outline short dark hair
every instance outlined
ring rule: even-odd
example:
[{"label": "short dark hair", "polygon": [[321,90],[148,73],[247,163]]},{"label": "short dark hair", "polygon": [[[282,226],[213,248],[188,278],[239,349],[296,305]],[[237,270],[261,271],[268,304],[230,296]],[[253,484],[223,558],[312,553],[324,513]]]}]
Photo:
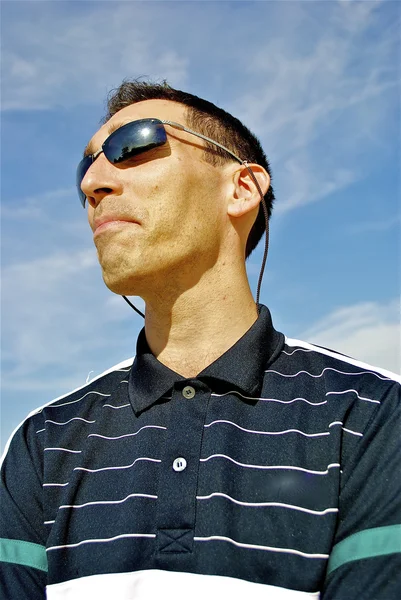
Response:
[{"label": "short dark hair", "polygon": [[[164,99],[182,104],[188,108],[186,118],[188,127],[215,140],[225,146],[244,160],[263,166],[271,178],[270,165],[259,141],[247,127],[229,113],[210,102],[189,93],[172,88],[165,80],[160,83],[156,83],[138,80],[124,80],[120,86],[109,93],[107,104],[107,114],[102,122],[107,122],[112,116],[125,107],[138,102],[154,99]],[[265,217],[262,205],[260,205],[257,217],[248,237],[246,248],[246,259],[257,245],[266,229]],[[215,165],[223,164],[232,159],[226,152],[205,141],[206,148],[205,155],[205,161]],[[275,195],[271,184],[264,198],[268,216],[270,220]]]}]

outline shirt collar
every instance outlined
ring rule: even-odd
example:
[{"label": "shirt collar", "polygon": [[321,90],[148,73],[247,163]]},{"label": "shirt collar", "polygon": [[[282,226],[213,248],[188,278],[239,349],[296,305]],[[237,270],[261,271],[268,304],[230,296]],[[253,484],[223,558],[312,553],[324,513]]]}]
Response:
[{"label": "shirt collar", "polygon": [[[235,389],[244,395],[253,396],[257,395],[262,386],[264,373],[269,364],[273,362],[284,346],[284,336],[274,329],[269,310],[263,305],[259,305],[259,317],[252,326],[238,341],[213,363],[197,375],[196,379],[202,381],[211,387],[216,383],[220,389],[226,388],[226,392]],[[163,396],[167,395],[175,383],[188,380],[164,365],[153,355],[148,345],[144,328],[138,336],[137,347],[137,353],[129,375],[129,397],[135,413],[139,413],[153,404]]]}]

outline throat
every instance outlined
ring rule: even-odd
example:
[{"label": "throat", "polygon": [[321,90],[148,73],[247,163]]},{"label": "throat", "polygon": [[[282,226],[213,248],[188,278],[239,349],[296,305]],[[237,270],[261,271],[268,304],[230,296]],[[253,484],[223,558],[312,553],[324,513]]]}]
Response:
[{"label": "throat", "polygon": [[193,321],[180,328],[171,324],[170,329],[162,331],[161,329],[145,328],[147,340],[150,348],[155,357],[164,365],[185,378],[194,378],[207,367],[213,363],[233,346],[252,326],[257,319],[258,313],[255,305],[254,310],[246,315],[242,314],[238,319],[231,318],[231,322],[225,322],[223,318],[220,322],[216,322],[214,327],[202,327],[200,323],[195,328]]},{"label": "throat", "polygon": [[183,356],[182,353],[161,353],[157,358],[160,362],[176,373],[187,379],[195,378],[205,369],[221,356],[225,351],[206,352],[204,353],[197,352],[193,356],[189,355]]},{"label": "throat", "polygon": [[[234,291],[225,288],[221,294],[209,289],[191,290],[181,295],[174,305],[164,304],[159,300],[146,302],[145,329],[148,344],[154,356],[163,364],[175,372],[187,378],[195,377],[207,367],[213,363],[236,343],[252,326],[258,318],[258,311],[247,283],[242,286],[237,284]],[[206,304],[204,298],[211,298]]]}]

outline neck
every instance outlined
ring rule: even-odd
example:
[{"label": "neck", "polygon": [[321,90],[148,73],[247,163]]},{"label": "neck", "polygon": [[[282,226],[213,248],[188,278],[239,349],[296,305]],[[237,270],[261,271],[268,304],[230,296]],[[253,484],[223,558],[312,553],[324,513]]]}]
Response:
[{"label": "neck", "polygon": [[236,276],[231,273],[229,281],[225,280],[223,285],[212,285],[210,276],[204,277],[193,287],[173,296],[173,300],[169,299],[167,289],[146,299],[145,331],[148,343],[152,352],[163,364],[186,378],[194,377],[225,352],[239,340],[257,319],[258,313],[248,282],[245,269]]}]

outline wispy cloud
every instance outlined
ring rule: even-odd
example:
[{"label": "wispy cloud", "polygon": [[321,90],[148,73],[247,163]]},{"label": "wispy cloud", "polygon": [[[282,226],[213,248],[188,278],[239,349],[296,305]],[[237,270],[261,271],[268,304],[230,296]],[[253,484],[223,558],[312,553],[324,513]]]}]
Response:
[{"label": "wispy cloud", "polygon": [[[136,317],[121,297],[110,300],[110,294],[102,282],[95,250],[61,251],[51,256],[7,266],[3,271],[2,283],[3,287],[2,310],[7,317],[3,322],[3,334],[8,343],[1,356],[5,367],[1,383],[5,390],[24,390],[28,384],[34,389],[47,390],[52,384],[60,390],[60,382],[64,381],[78,385],[91,369],[101,368],[99,357],[111,362],[116,355],[116,361],[124,359],[123,348],[129,345],[131,351],[126,355],[132,355],[135,349],[135,322],[138,328],[142,326],[141,319]],[[116,321],[124,321],[124,315],[126,320],[134,325],[131,340],[129,335],[121,340],[121,333],[126,327],[122,324],[122,329],[116,328]]]},{"label": "wispy cloud", "polygon": [[[279,200],[276,205],[276,213],[283,213],[335,193],[366,176],[363,160],[366,151],[380,150],[385,155],[390,149],[382,143],[389,121],[388,112],[398,104],[400,69],[397,58],[399,43],[399,18],[389,24],[381,13],[382,2],[340,2],[325,3],[287,3],[288,22],[281,28],[280,38],[276,36],[264,43],[245,65],[250,78],[257,77],[259,87],[247,86],[247,92],[231,103],[234,114],[240,114],[253,130],[261,134],[268,154],[278,167]],[[379,28],[381,34],[372,41],[372,27]]]},{"label": "wispy cloud", "polygon": [[68,199],[76,195],[76,189],[72,188],[63,188],[52,190],[39,194],[11,200],[3,198],[3,202],[1,208],[1,217],[4,219],[15,220],[47,218],[50,216],[49,207],[51,203]]},{"label": "wispy cloud", "polygon": [[359,234],[371,232],[382,232],[387,231],[396,227],[400,227],[401,221],[401,215],[395,215],[395,216],[377,220],[378,221],[363,221],[359,223],[354,223],[346,227],[346,232],[350,234]]},{"label": "wispy cloud", "polygon": [[279,201],[276,206],[276,213],[281,214],[285,213],[293,209],[309,203],[323,199],[331,194],[339,192],[358,180],[360,175],[356,169],[342,168],[340,167],[335,169],[327,168],[323,171],[319,166],[319,162],[317,158],[314,165],[310,160],[306,150],[296,158],[288,159],[284,164],[284,195],[286,189],[288,193],[283,201]]},{"label": "wispy cloud", "polygon": [[[176,85],[185,84],[189,60],[170,46],[166,30],[162,33],[158,18],[152,24],[152,19],[159,9],[157,3],[135,2],[104,2],[88,3],[85,7],[75,2],[73,11],[69,2],[43,3],[24,2],[24,11],[15,18],[8,19],[8,14],[13,8],[4,7],[3,12],[8,27],[3,27],[3,42],[2,63],[3,77],[2,110],[47,109],[58,105],[69,106],[81,103],[92,103],[104,97],[110,87],[117,85],[126,77],[151,74],[155,77],[171,79]],[[32,28],[32,18],[36,24]]]},{"label": "wispy cloud", "polygon": [[401,332],[400,303],[399,299],[388,303],[366,302],[339,308],[333,311],[300,334],[301,339],[329,348],[376,366],[380,366],[396,373],[401,373]]}]

